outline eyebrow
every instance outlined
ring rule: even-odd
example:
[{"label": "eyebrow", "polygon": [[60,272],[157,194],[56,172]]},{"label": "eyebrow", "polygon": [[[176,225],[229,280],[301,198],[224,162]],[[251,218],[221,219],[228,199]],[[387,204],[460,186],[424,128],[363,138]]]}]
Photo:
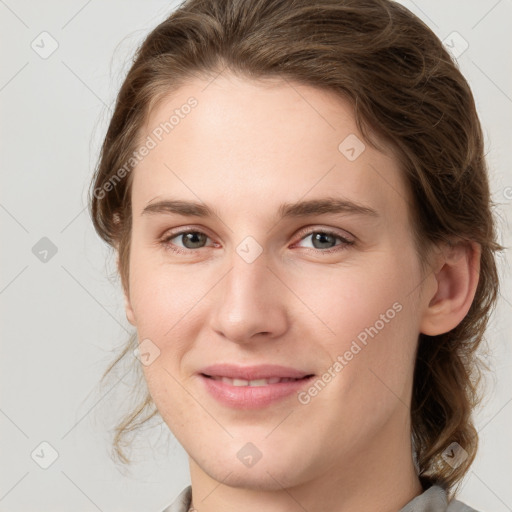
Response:
[{"label": "eyebrow", "polygon": [[[366,205],[340,198],[327,197],[325,198],[300,201],[293,203],[282,203],[278,209],[278,215],[281,219],[288,218],[298,218],[308,216],[330,214],[353,214],[378,218],[379,214],[376,210]],[[166,199],[160,201],[148,204],[141,213],[141,215],[160,214],[176,214],[187,216],[201,217],[206,218],[216,216],[220,218],[217,211],[211,208],[205,204],[192,201]]]}]

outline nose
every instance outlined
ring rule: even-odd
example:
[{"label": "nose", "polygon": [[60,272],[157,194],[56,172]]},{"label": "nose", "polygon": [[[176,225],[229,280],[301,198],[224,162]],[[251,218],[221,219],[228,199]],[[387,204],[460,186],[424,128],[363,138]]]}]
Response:
[{"label": "nose", "polygon": [[276,271],[270,268],[264,252],[254,261],[249,263],[235,253],[229,271],[217,286],[217,293],[211,319],[211,326],[217,334],[236,343],[245,344],[264,339],[273,339],[282,336],[288,327],[288,314],[286,301],[291,295],[284,284],[276,275]]}]

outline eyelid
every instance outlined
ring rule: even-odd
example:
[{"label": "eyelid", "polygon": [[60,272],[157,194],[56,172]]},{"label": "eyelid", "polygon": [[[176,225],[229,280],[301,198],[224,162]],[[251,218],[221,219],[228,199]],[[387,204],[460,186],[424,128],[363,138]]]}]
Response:
[{"label": "eyelid", "polygon": [[[342,246],[353,245],[356,241],[355,237],[350,233],[343,231],[346,234],[341,234],[339,228],[335,228],[318,225],[310,225],[301,229],[297,234],[298,240],[292,244],[294,245],[301,241],[305,238],[315,233],[319,232],[337,237],[343,242],[329,249],[324,250],[312,248],[302,248],[320,253],[336,252],[343,249],[336,249]],[[206,235],[211,241],[212,237],[205,231],[205,228],[199,228],[192,226],[184,226],[175,230],[166,231],[159,239],[159,243],[163,245],[167,249],[177,253],[193,254],[197,251],[209,247],[214,247],[214,245],[207,246],[195,249],[190,249],[178,247],[174,247],[169,240],[187,233],[197,233]],[[345,236],[347,233],[349,237]]]},{"label": "eyelid", "polygon": [[316,232],[320,232],[325,233],[339,237],[348,243],[355,243],[356,237],[350,233],[344,230],[340,230],[339,228],[327,227],[320,225],[310,225],[300,229],[297,235],[301,241],[303,237],[308,236]]},{"label": "eyelid", "polygon": [[171,239],[187,233],[198,233],[203,234],[211,240],[213,239],[209,234],[205,228],[200,228],[192,226],[183,226],[178,228],[165,231],[163,235],[158,239],[158,243],[164,245],[165,248],[180,253],[188,253],[192,254],[200,249],[204,249],[208,247],[213,247],[214,245],[204,247],[197,249],[188,249],[179,247],[175,248],[170,246],[175,245],[168,241]]}]

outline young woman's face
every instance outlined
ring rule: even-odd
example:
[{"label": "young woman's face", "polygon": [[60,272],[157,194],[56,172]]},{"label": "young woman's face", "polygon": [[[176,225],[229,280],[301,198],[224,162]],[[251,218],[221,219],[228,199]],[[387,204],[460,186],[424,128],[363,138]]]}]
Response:
[{"label": "young woman's face", "polygon": [[349,103],[320,90],[283,81],[259,84],[229,76],[220,76],[209,84],[198,80],[182,88],[153,111],[141,139],[150,150],[134,170],[132,196],[133,219],[127,307],[128,320],[137,327],[145,375],[153,399],[163,419],[191,457],[191,464],[213,479],[232,485],[273,489],[299,484],[327,474],[341,475],[356,467],[389,462],[389,458],[409,447],[409,406],[416,345],[424,299],[419,295],[424,283],[414,246],[408,212],[410,199],[395,158],[363,144]]}]

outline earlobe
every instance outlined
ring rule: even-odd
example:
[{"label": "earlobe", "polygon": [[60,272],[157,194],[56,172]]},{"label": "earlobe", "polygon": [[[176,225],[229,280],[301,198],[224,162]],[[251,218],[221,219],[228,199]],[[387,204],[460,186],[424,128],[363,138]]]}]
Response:
[{"label": "earlobe", "polygon": [[123,278],[123,271],[121,267],[120,259],[119,255],[119,251],[117,251],[117,257],[116,261],[118,272],[121,277],[122,286],[124,294],[125,312],[128,322],[132,325],[136,327],[135,315],[133,310],[129,296],[129,293],[127,289],[127,285]]},{"label": "earlobe", "polygon": [[130,295],[126,288],[124,290],[124,308],[126,315],[126,319],[135,327],[137,326],[135,320],[135,314],[133,311],[132,304],[130,300]]},{"label": "earlobe", "polygon": [[464,318],[469,310],[475,295],[479,279],[481,247],[477,242],[461,242],[447,248],[443,251],[434,275],[437,284],[435,292],[430,298],[422,317],[419,331],[424,334],[433,336],[445,333],[456,327]]},{"label": "earlobe", "polygon": [[126,317],[129,323],[135,327],[136,327],[135,315],[134,314],[129,298],[125,292],[125,309]]}]

